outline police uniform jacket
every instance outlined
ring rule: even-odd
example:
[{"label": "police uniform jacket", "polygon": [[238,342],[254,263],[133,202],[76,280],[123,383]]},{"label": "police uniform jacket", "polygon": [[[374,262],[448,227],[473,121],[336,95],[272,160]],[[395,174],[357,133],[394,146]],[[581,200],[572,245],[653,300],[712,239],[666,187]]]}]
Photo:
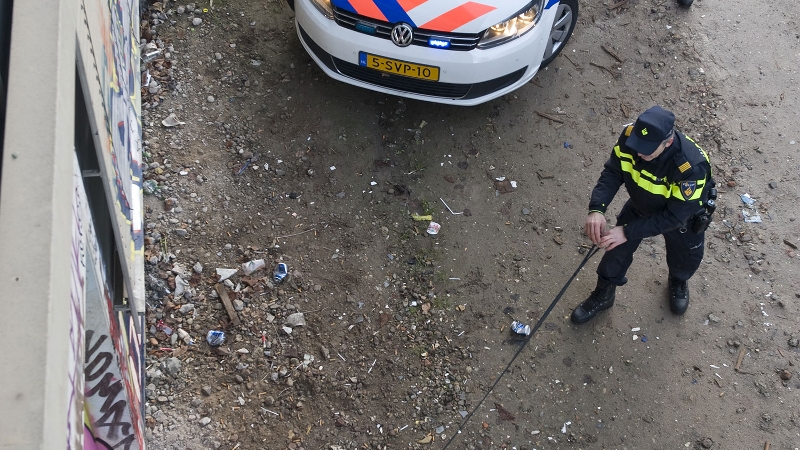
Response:
[{"label": "police uniform jacket", "polygon": [[621,134],[592,192],[589,210],[604,213],[621,186],[625,185],[630,197],[630,203],[639,218],[624,224],[624,235],[631,240],[654,236],[685,226],[694,215],[702,211],[710,175],[710,166],[707,154],[692,140],[680,132],[675,132],[673,143],[658,157],[651,161],[642,160],[636,152],[626,147],[625,143],[633,128],[630,124]]}]

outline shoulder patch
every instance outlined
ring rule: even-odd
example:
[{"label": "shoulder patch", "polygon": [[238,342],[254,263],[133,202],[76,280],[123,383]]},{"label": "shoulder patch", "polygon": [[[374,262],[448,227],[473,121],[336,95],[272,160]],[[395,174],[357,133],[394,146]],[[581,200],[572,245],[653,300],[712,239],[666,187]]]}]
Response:
[{"label": "shoulder patch", "polygon": [[681,181],[680,186],[681,192],[685,200],[689,200],[694,193],[697,187],[697,181]]},{"label": "shoulder patch", "polygon": [[634,126],[630,125],[626,127],[625,132],[625,136],[628,137],[631,135]]},{"label": "shoulder patch", "polygon": [[686,172],[687,171],[692,167],[690,163],[687,161],[686,161],[678,167],[679,171],[682,173]]}]

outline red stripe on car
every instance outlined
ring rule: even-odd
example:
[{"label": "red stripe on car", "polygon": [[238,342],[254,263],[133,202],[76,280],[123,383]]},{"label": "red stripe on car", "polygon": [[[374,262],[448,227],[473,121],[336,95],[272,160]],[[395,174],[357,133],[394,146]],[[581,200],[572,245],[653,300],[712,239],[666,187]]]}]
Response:
[{"label": "red stripe on car", "polygon": [[[482,4],[470,1],[453,9],[422,25],[421,28],[450,32],[496,9],[496,7]],[[354,2],[351,0],[351,4]]]}]

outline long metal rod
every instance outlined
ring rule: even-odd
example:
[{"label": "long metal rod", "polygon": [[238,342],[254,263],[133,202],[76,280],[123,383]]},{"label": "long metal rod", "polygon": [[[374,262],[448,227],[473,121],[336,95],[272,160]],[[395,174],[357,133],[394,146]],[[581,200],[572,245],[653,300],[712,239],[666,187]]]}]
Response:
[{"label": "long metal rod", "polygon": [[578,267],[539,319],[531,331],[530,335],[526,336],[522,343],[510,361],[491,386],[480,401],[464,419],[461,424],[453,435],[448,441],[442,450],[446,450],[449,446],[461,432],[463,428],[469,421],[473,415],[486,399],[509,369],[519,355],[544,322],[579,272],[593,255],[600,249],[594,244]]}]

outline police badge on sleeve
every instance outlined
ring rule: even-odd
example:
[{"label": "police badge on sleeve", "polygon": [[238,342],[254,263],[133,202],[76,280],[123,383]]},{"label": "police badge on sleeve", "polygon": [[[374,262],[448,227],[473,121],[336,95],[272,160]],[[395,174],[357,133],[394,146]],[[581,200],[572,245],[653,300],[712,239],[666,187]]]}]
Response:
[{"label": "police badge on sleeve", "polygon": [[681,192],[685,200],[689,200],[695,192],[697,185],[697,181],[683,181],[680,185]]}]

